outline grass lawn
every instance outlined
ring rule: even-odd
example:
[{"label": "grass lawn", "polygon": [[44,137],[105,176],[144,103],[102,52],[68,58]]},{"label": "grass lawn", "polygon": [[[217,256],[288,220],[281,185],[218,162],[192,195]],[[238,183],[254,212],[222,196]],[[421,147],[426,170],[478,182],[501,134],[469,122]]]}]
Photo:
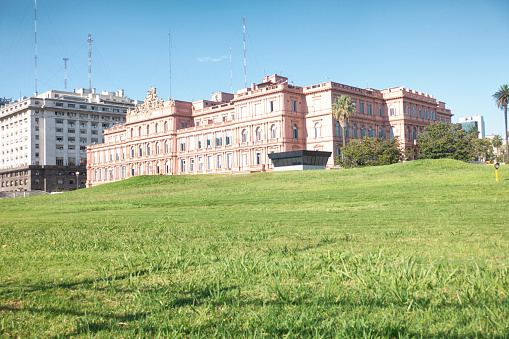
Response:
[{"label": "grass lawn", "polygon": [[264,173],[244,175],[144,176],[64,194],[0,201],[0,336],[9,337],[296,337],[356,337],[377,338],[420,337],[424,338],[509,337],[509,165],[499,169],[500,181],[495,183],[495,170],[490,166],[478,166],[450,160],[423,160],[380,167],[346,170]]}]

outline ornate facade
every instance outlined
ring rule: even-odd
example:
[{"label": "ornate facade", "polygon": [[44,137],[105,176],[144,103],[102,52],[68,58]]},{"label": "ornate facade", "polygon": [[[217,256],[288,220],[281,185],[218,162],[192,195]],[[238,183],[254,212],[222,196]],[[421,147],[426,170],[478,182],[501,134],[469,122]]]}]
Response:
[{"label": "ornate facade", "polygon": [[[402,148],[415,148],[417,133],[434,121],[450,122],[452,115],[443,102],[438,101],[432,96],[400,87],[383,90],[363,89],[332,82],[327,82],[304,87],[290,85],[287,78],[273,75],[264,77],[263,82],[240,90],[235,94],[219,92],[212,95],[212,99],[193,102],[170,100],[165,102],[157,98],[155,88],[150,90],[144,103],[128,111],[126,123],[103,132],[105,143],[89,146],[87,153],[87,187],[139,175],[174,174],[241,173],[274,169],[267,154],[298,150],[323,150],[338,155],[342,144],[341,128],[332,115],[331,109],[335,96],[349,95],[356,104],[356,113],[345,129],[347,141],[351,138],[376,137],[388,138],[398,136]],[[334,161],[332,156],[326,166],[332,167]]]}]

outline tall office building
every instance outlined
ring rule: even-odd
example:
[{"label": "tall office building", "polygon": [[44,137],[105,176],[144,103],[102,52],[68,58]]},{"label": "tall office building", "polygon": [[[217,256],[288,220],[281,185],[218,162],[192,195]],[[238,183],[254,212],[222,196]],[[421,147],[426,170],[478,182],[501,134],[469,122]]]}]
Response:
[{"label": "tall office building", "polygon": [[462,126],[462,127],[465,131],[469,131],[473,125],[479,132],[478,137],[480,139],[484,139],[485,137],[485,126],[483,116],[475,115],[474,116],[468,117],[461,117],[459,118],[459,122]]},{"label": "tall office building", "polygon": [[126,114],[130,108],[134,108],[138,102],[124,96],[124,91],[96,93],[95,89],[79,89],[72,92],[51,90],[36,96],[19,100],[0,107],[0,191],[27,190],[60,191],[85,187],[86,177],[86,149],[87,145],[103,143],[103,131],[115,125],[124,123]]}]

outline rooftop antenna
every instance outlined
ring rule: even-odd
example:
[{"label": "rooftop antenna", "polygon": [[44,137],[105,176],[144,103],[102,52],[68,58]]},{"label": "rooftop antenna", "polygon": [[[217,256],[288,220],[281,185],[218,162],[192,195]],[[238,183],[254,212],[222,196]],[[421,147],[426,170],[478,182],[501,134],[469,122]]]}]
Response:
[{"label": "rooftop antenna", "polygon": [[66,58],[63,58],[64,62],[64,91],[68,92],[67,91],[67,61],[70,59]]},{"label": "rooftop antenna", "polygon": [[35,76],[35,96],[39,95],[38,94],[37,83],[37,24],[36,17],[37,19],[36,10],[37,0],[35,0],[34,13],[35,34]]},{"label": "rooftop antenna", "polygon": [[245,17],[243,17],[243,40],[244,58],[244,71],[245,89],[247,86],[247,76],[246,59],[246,49],[245,32]]},{"label": "rooftop antenna", "polygon": [[169,32],[169,92],[170,98],[169,96],[170,100],[172,96],[172,88],[171,79],[172,75],[171,62],[171,32]]},{"label": "rooftop antenna", "polygon": [[231,48],[231,43],[230,46],[230,70],[231,86],[231,92],[229,93],[233,93],[233,88],[232,81],[233,83],[232,76],[232,63]]},{"label": "rooftop antenna", "polygon": [[88,34],[88,63],[89,69],[88,71],[89,87],[90,92],[92,89],[92,65],[91,61],[92,55],[92,43],[91,34]]}]

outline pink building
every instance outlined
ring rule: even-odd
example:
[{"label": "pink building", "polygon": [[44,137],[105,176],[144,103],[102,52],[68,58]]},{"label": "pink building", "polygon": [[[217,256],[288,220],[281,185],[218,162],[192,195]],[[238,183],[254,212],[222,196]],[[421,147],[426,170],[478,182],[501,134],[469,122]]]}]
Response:
[{"label": "pink building", "polygon": [[[165,102],[157,98],[155,88],[150,90],[144,103],[128,111],[126,123],[104,131],[104,144],[90,145],[87,150],[87,187],[119,180],[138,175],[173,174],[243,173],[273,169],[268,153],[301,150],[331,151],[335,157],[342,146],[341,128],[331,113],[332,103],[337,96],[348,95],[355,101],[357,111],[345,130],[347,141],[351,138],[376,137],[388,138],[398,136],[403,148],[415,148],[417,134],[426,126],[435,121],[450,122],[452,115],[443,102],[439,102],[430,95],[400,87],[383,90],[363,89],[332,82],[327,82],[304,87],[290,85],[287,78],[276,75],[264,77],[263,82],[240,90],[235,94],[218,92],[212,95],[212,99],[193,102],[176,101],[172,100]],[[333,156],[327,166],[333,167]]]}]

